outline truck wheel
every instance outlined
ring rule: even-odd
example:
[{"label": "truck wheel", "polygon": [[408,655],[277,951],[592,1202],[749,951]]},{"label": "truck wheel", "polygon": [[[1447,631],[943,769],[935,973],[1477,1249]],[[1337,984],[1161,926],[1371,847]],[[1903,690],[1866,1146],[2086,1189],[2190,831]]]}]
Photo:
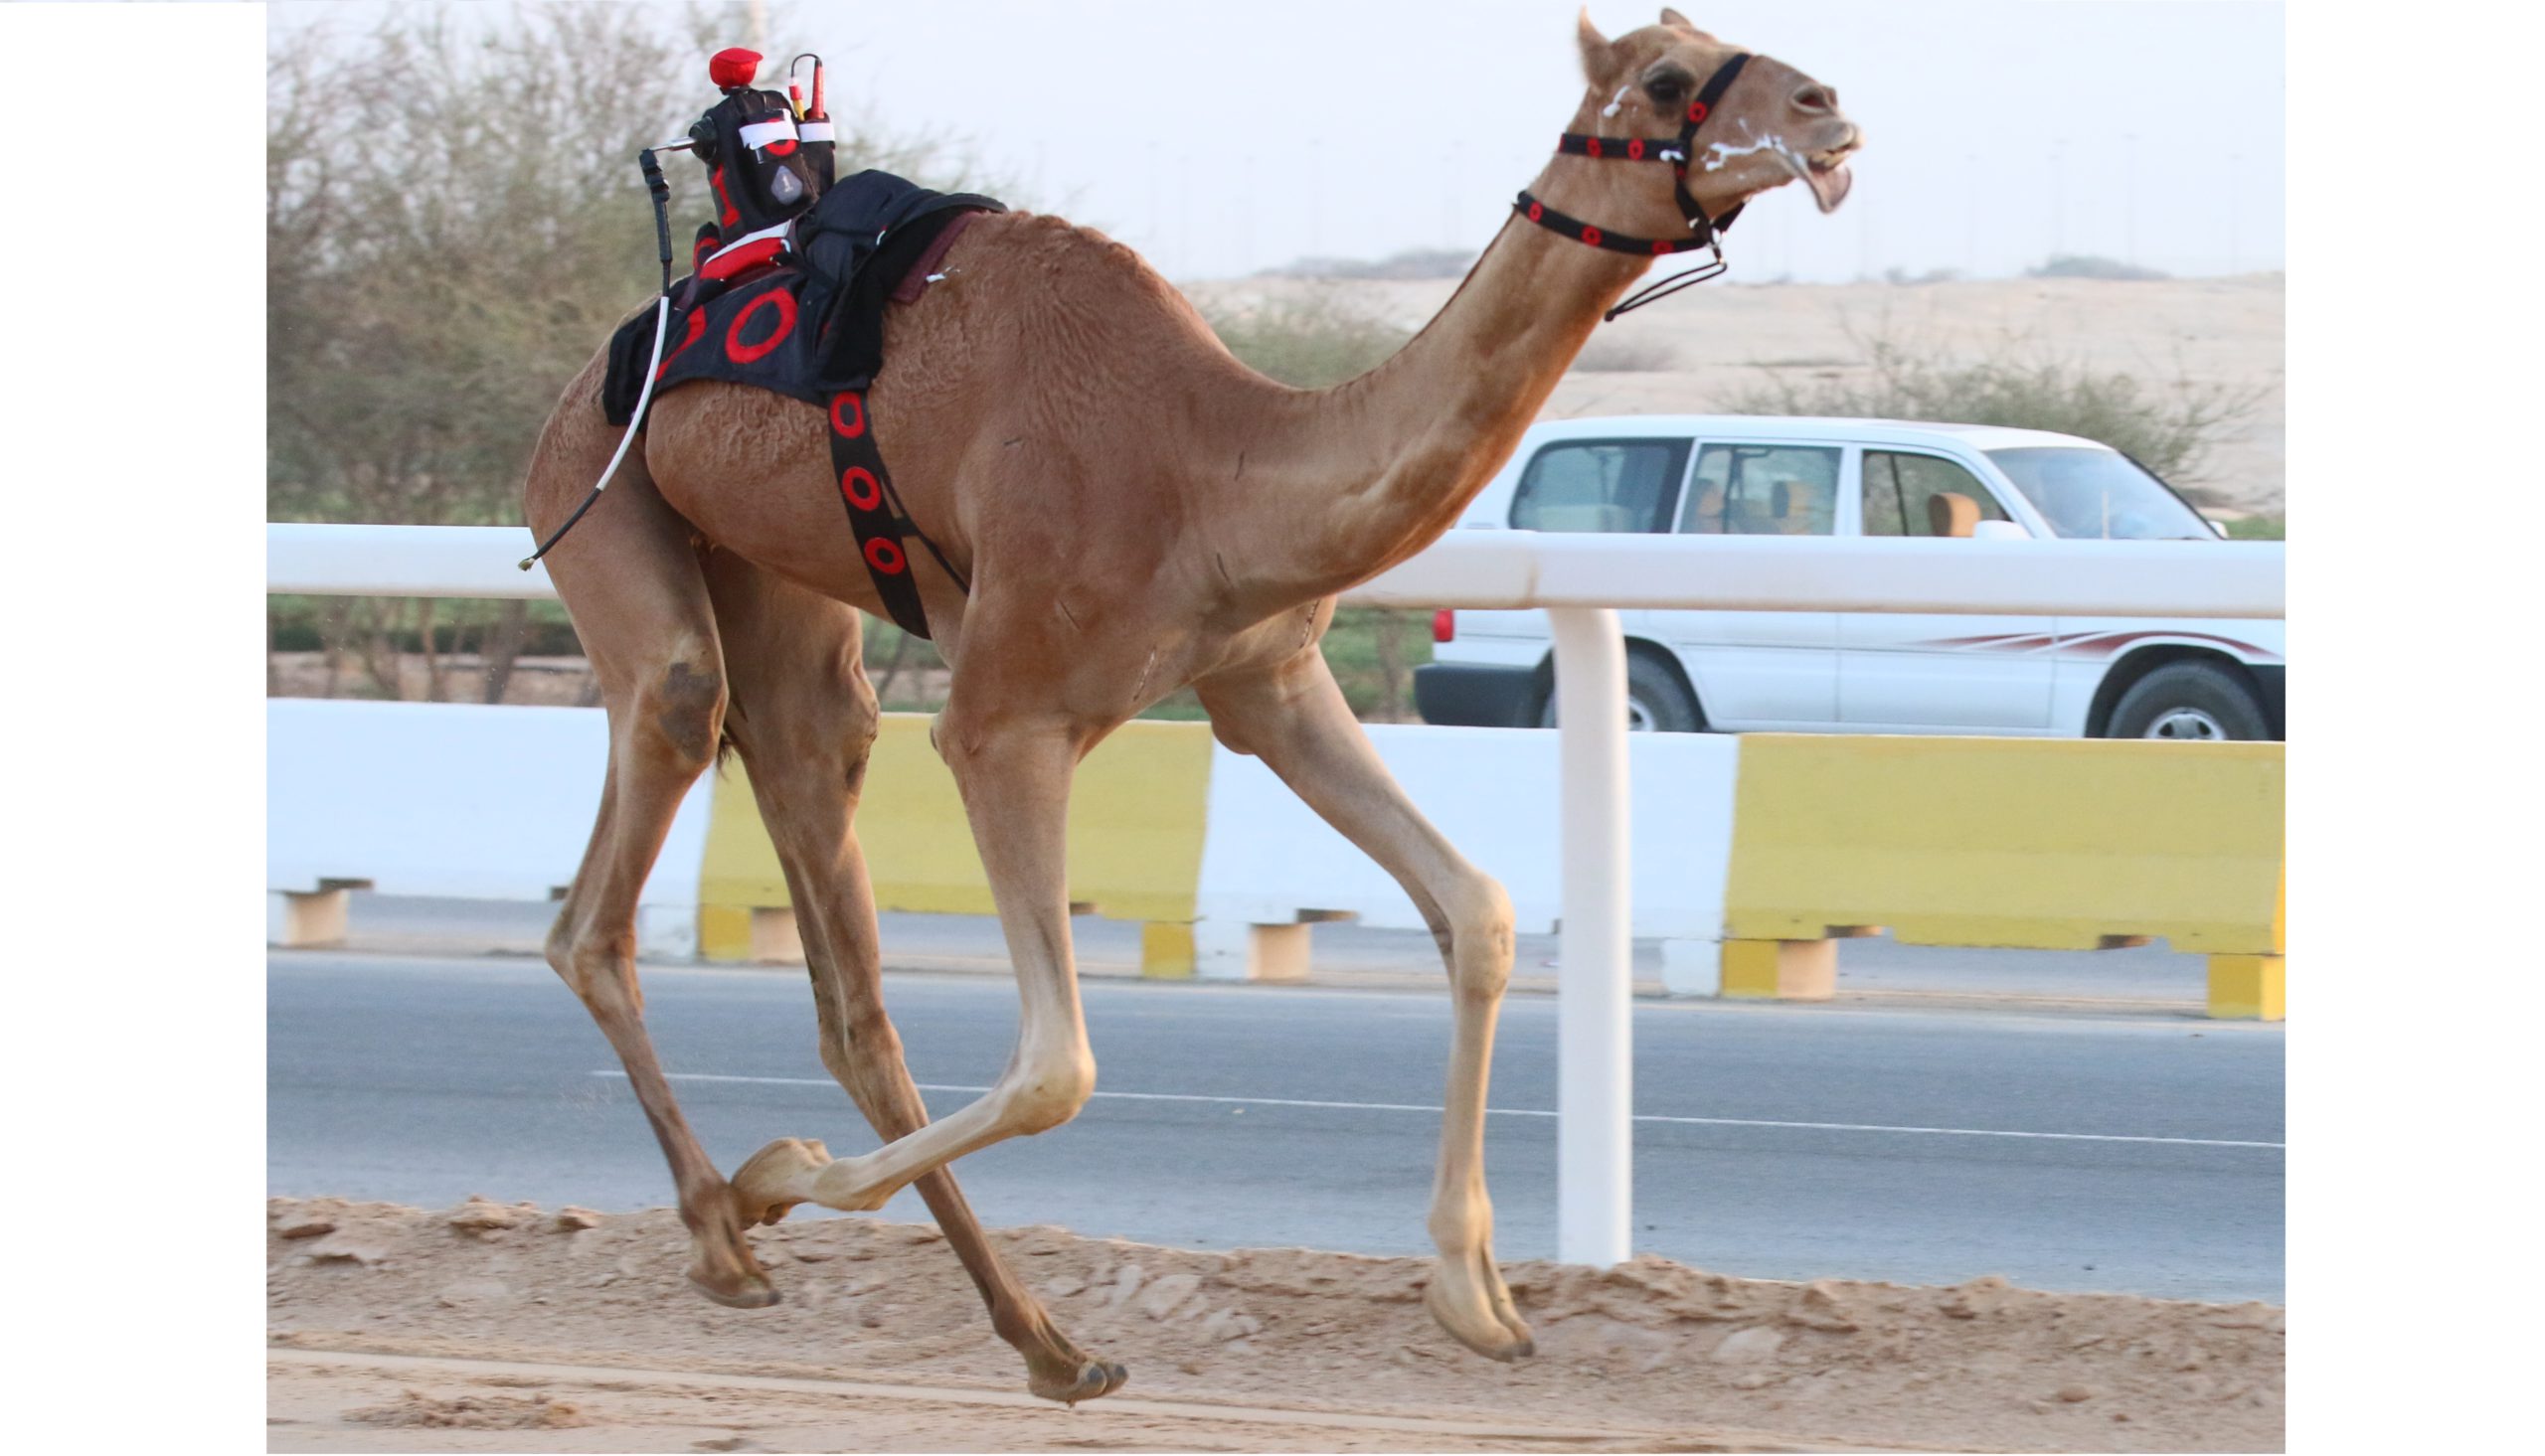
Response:
[{"label": "truck wheel", "polygon": [[2181,740],[2259,740],[2271,737],[2265,713],[2250,691],[2232,673],[2217,666],[2198,662],[2176,662],[2154,669],[2125,692],[2113,713],[2107,735],[2114,738],[2136,737]]},{"label": "truck wheel", "polygon": [[[1700,709],[1666,666],[1642,653],[1627,653],[1627,725],[1630,731],[1699,731]],[[1551,689],[1540,713],[1540,727],[1558,727],[1556,695]]]}]

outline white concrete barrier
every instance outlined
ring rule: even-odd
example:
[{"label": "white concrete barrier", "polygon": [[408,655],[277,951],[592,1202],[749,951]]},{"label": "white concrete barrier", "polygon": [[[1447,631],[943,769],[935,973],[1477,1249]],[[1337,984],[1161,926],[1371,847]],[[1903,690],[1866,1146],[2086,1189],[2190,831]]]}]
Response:
[{"label": "white concrete barrier", "polygon": [[[1230,979],[1265,975],[1268,961],[1286,964],[1294,952],[1283,940],[1306,933],[1265,929],[1344,918],[1380,928],[1425,928],[1407,894],[1388,874],[1322,822],[1258,759],[1217,747],[1212,767],[1195,930],[1197,974]],[[1522,933],[1551,933],[1564,914],[1558,730],[1373,725],[1368,733],[1393,775],[1428,818],[1471,861],[1505,885]],[[1670,988],[1683,994],[1714,993],[1740,740],[1729,734],[1634,734],[1628,744],[1634,803],[1630,856],[1633,934],[1663,939]]]},{"label": "white concrete barrier", "polygon": [[[601,710],[271,698],[267,704],[267,874],[270,943],[315,944],[343,936],[343,890],[363,887],[391,893],[548,901],[573,880],[595,817],[607,761],[606,717]],[[683,804],[639,902],[640,954],[687,959],[697,953],[696,908],[714,775],[704,775]]]}]

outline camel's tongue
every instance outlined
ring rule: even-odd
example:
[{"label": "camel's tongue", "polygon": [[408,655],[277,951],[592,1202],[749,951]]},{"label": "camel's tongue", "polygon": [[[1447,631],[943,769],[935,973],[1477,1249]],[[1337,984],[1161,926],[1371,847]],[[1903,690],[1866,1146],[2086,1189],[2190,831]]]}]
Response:
[{"label": "camel's tongue", "polygon": [[1820,211],[1825,214],[1834,212],[1847,196],[1852,186],[1852,174],[1846,164],[1842,163],[1824,172],[1804,167],[1803,178],[1813,195]]}]

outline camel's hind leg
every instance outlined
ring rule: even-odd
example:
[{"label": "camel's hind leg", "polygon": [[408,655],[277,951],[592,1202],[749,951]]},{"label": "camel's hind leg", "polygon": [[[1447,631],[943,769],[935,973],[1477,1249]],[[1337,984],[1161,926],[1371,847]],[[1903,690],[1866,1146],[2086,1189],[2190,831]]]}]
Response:
[{"label": "camel's hind leg", "polygon": [[1483,1172],[1483,1119],[1495,1023],[1514,954],[1513,915],[1502,887],[1464,860],[1420,813],[1386,769],[1343,699],[1320,653],[1313,648],[1281,663],[1203,680],[1195,685],[1220,738],[1235,750],[1257,754],[1321,817],[1380,864],[1406,889],[1441,945],[1449,973],[1455,1011],[1439,1165],[1428,1226],[1442,1258],[1425,1303],[1447,1332],[1477,1353],[1505,1361],[1532,1354],[1533,1342],[1495,1265],[1491,1247],[1491,1212]]},{"label": "camel's hind leg", "polygon": [[[874,900],[852,819],[878,726],[877,701],[860,663],[860,613],[721,553],[706,566],[732,696],[726,727],[743,757],[797,911],[817,1009],[822,1059],[882,1138],[895,1140],[928,1123],[927,1110],[905,1064],[901,1044],[883,1006]],[[1107,1394],[1125,1378],[1122,1367],[1090,1359],[1063,1334],[990,1245],[948,1167],[922,1176],[915,1185],[984,1299],[996,1332],[1025,1357],[1033,1393],[1072,1402]],[[745,1217],[780,1215],[783,1208],[745,1209]]]},{"label": "camel's hind leg", "polygon": [[[749,1250],[727,1185],[680,1112],[645,1029],[634,959],[636,909],[640,892],[683,797],[714,756],[725,706],[724,677],[711,607],[688,525],[667,506],[632,458],[603,498],[546,560],[601,687],[609,728],[609,764],[594,835],[547,943],[547,960],[583,1001],[614,1051],[669,1162],[695,1252],[690,1281],[716,1302],[746,1308],[773,1305],[778,1297]],[[576,391],[596,382],[590,369],[548,426],[525,489],[526,515],[535,532],[552,530],[605,462],[615,435]]]}]

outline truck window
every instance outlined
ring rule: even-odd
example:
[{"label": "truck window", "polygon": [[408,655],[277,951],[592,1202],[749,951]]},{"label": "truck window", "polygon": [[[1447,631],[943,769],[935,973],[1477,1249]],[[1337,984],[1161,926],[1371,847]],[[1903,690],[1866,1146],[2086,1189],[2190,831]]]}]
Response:
[{"label": "truck window", "polygon": [[1689,448],[1686,439],[1567,440],[1545,446],[1531,459],[1514,493],[1510,524],[1515,529],[1555,532],[1608,532],[1648,533],[1666,531]]},{"label": "truck window", "polygon": [[1827,536],[1834,533],[1840,452],[1836,447],[1710,444],[1703,446],[1678,528],[1682,534],[1734,534]]},{"label": "truck window", "polygon": [[1931,497],[1950,492],[1967,497],[1977,506],[1980,520],[2008,520],[2007,514],[1987,486],[1956,462],[1929,455],[1868,449],[1863,455],[1863,535],[1893,537],[1934,537]]},{"label": "truck window", "polygon": [[2057,535],[2066,538],[2128,540],[2215,540],[2205,522],[2172,488],[2118,451],[2101,447],[2021,447],[1987,451],[1989,457],[2049,521]]}]

